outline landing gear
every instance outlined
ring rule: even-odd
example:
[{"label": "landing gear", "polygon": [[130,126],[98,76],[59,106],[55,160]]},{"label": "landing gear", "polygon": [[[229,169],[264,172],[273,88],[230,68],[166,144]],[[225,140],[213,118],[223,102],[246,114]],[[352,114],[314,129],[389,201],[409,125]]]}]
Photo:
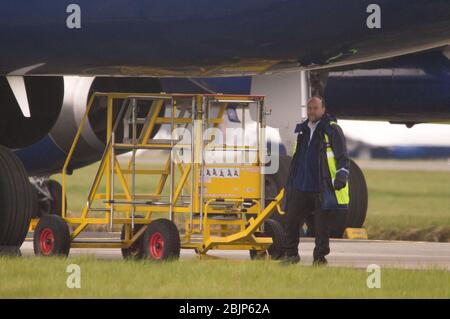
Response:
[{"label": "landing gear", "polygon": [[53,215],[46,215],[41,218],[38,223],[34,232],[34,249],[35,255],[48,257],[51,256],[68,256],[70,248],[70,242],[71,242],[69,230],[67,223],[59,216]]},{"label": "landing gear", "polygon": [[179,259],[180,253],[180,238],[178,230],[176,226],[172,221],[165,219],[158,219],[150,223],[144,234],[142,243],[143,247],[143,257],[155,261],[166,261]]},{"label": "landing gear", "polygon": [[[32,177],[31,182],[34,187],[37,198],[38,207],[36,211],[33,216],[33,218],[39,218],[45,215],[53,215],[62,216],[62,187],[60,183],[56,181],[46,178]],[[65,207],[67,208],[67,199]]]},{"label": "landing gear", "polygon": [[[332,217],[330,227],[330,237],[335,238],[342,238],[346,228],[361,228],[364,224],[368,207],[368,194],[367,185],[362,171],[356,163],[352,159],[350,163],[349,190],[350,200],[349,207],[347,212],[335,212]],[[308,228],[307,232],[307,236],[314,236],[314,224],[312,216],[309,216],[306,223]]]},{"label": "landing gear", "polygon": [[62,212],[62,187],[60,183],[54,180],[47,180],[46,183],[45,183],[51,196],[51,198],[48,202],[48,214],[61,216]]},{"label": "landing gear", "polygon": [[348,216],[346,220],[346,226],[353,228],[361,228],[364,224],[366,218],[368,206],[368,191],[366,181],[363,172],[355,162],[351,160],[350,165],[349,188],[350,200]]},{"label": "landing gear", "polygon": [[4,146],[0,146],[0,241],[0,254],[17,255],[27,233],[31,219],[34,205],[34,199],[32,187],[30,185],[27,174],[21,162],[14,153]]},{"label": "landing gear", "polygon": [[[349,186],[350,202],[348,212],[338,212],[332,216],[330,228],[330,236],[334,238],[342,238],[346,228],[361,228],[364,224],[368,207],[368,194],[367,185],[363,173],[357,164],[351,159],[350,164]],[[266,175],[266,185],[265,192],[267,199],[273,198],[273,195],[280,191],[285,185],[288,175],[288,171],[291,159],[289,156],[280,156],[280,169],[276,174]],[[313,216],[309,215],[306,222],[307,227],[306,236],[310,237],[314,237],[314,227]],[[271,218],[282,223],[283,217],[275,212]]]},{"label": "landing gear", "polygon": [[[289,169],[292,159],[292,157],[285,155],[280,155],[279,160],[279,169],[275,174],[266,175],[265,180],[265,190],[266,206],[269,204],[271,199],[275,198],[284,187],[289,173]],[[282,224],[282,216],[278,212],[274,212],[270,218],[271,219],[276,220]],[[284,199],[282,204],[284,205]]]}]

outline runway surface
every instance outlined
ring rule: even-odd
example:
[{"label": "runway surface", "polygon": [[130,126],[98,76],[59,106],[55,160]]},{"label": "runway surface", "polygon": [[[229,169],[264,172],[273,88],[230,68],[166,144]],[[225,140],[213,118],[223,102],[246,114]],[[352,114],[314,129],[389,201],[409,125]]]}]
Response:
[{"label": "runway surface", "polygon": [[[436,267],[450,271],[450,243],[411,242],[393,241],[378,241],[346,240],[331,240],[331,254],[327,257],[330,266],[339,266],[365,268],[369,265],[376,264],[382,267],[417,269]],[[100,259],[113,260],[118,260],[122,259],[120,250],[116,249],[71,249],[71,256],[88,255],[93,255]],[[302,260],[301,263],[305,265],[311,265],[312,261],[312,253],[314,246],[313,239],[308,238],[302,239],[299,247]],[[221,257],[232,260],[242,260],[249,259],[249,255],[247,251],[212,251],[209,255]],[[27,240],[22,246],[21,251],[23,256],[33,256],[33,245],[31,241]],[[190,250],[182,250],[181,255],[181,259],[191,259],[196,258],[195,254]]]}]

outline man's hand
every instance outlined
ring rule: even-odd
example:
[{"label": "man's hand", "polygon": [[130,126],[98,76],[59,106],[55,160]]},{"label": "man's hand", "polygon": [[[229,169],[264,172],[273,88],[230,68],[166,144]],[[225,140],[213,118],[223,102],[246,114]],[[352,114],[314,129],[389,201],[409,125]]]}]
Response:
[{"label": "man's hand", "polygon": [[344,189],[347,183],[348,175],[345,171],[340,171],[336,174],[336,178],[334,181],[334,185],[333,185],[336,190],[339,190]]},{"label": "man's hand", "polygon": [[346,184],[346,183],[341,181],[337,179],[334,182],[334,187],[336,190],[340,190],[344,188],[345,188]]}]

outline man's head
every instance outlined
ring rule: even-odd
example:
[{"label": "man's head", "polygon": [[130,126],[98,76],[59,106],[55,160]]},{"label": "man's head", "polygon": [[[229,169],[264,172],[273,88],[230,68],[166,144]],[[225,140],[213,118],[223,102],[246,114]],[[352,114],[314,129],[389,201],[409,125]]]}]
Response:
[{"label": "man's head", "polygon": [[314,123],[320,120],[325,113],[326,111],[325,106],[323,100],[319,97],[313,97],[308,100],[307,107],[307,114],[309,121]]}]

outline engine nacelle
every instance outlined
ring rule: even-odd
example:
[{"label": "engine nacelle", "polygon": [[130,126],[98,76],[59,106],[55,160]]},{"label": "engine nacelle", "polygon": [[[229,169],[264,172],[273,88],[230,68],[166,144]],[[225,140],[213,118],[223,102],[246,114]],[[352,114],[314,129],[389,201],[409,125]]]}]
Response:
[{"label": "engine nacelle", "polygon": [[51,129],[55,124],[59,116],[63,102],[64,92],[64,82],[62,77],[25,77],[25,84],[30,108],[31,118],[24,117],[8,82],[6,77],[0,77],[0,144],[9,148],[14,149],[26,147],[35,143],[42,139]]},{"label": "engine nacelle", "polygon": [[[47,122],[43,122],[39,127],[41,134],[33,139],[28,136],[32,134],[24,131],[23,144],[7,145],[16,148],[29,145],[31,141],[36,142],[32,145],[16,151],[16,153],[22,161],[29,174],[35,176],[44,176],[59,172],[63,166],[86,109],[88,101],[93,92],[125,92],[148,93],[158,93],[162,91],[159,79],[151,78],[114,78],[66,76],[62,78],[48,78],[61,85],[45,89],[48,100],[42,98],[39,105],[32,103],[37,99],[29,95],[33,122],[36,115],[39,119],[48,118]],[[106,134],[106,98],[95,100],[93,107],[89,115],[87,123],[83,126],[81,137],[73,155],[70,165],[69,170],[86,166],[99,160],[105,148]],[[53,94],[61,98],[57,102]],[[18,105],[15,112],[21,113]],[[114,102],[120,105],[122,101],[118,100]],[[35,123],[41,123],[36,118]]]}]

